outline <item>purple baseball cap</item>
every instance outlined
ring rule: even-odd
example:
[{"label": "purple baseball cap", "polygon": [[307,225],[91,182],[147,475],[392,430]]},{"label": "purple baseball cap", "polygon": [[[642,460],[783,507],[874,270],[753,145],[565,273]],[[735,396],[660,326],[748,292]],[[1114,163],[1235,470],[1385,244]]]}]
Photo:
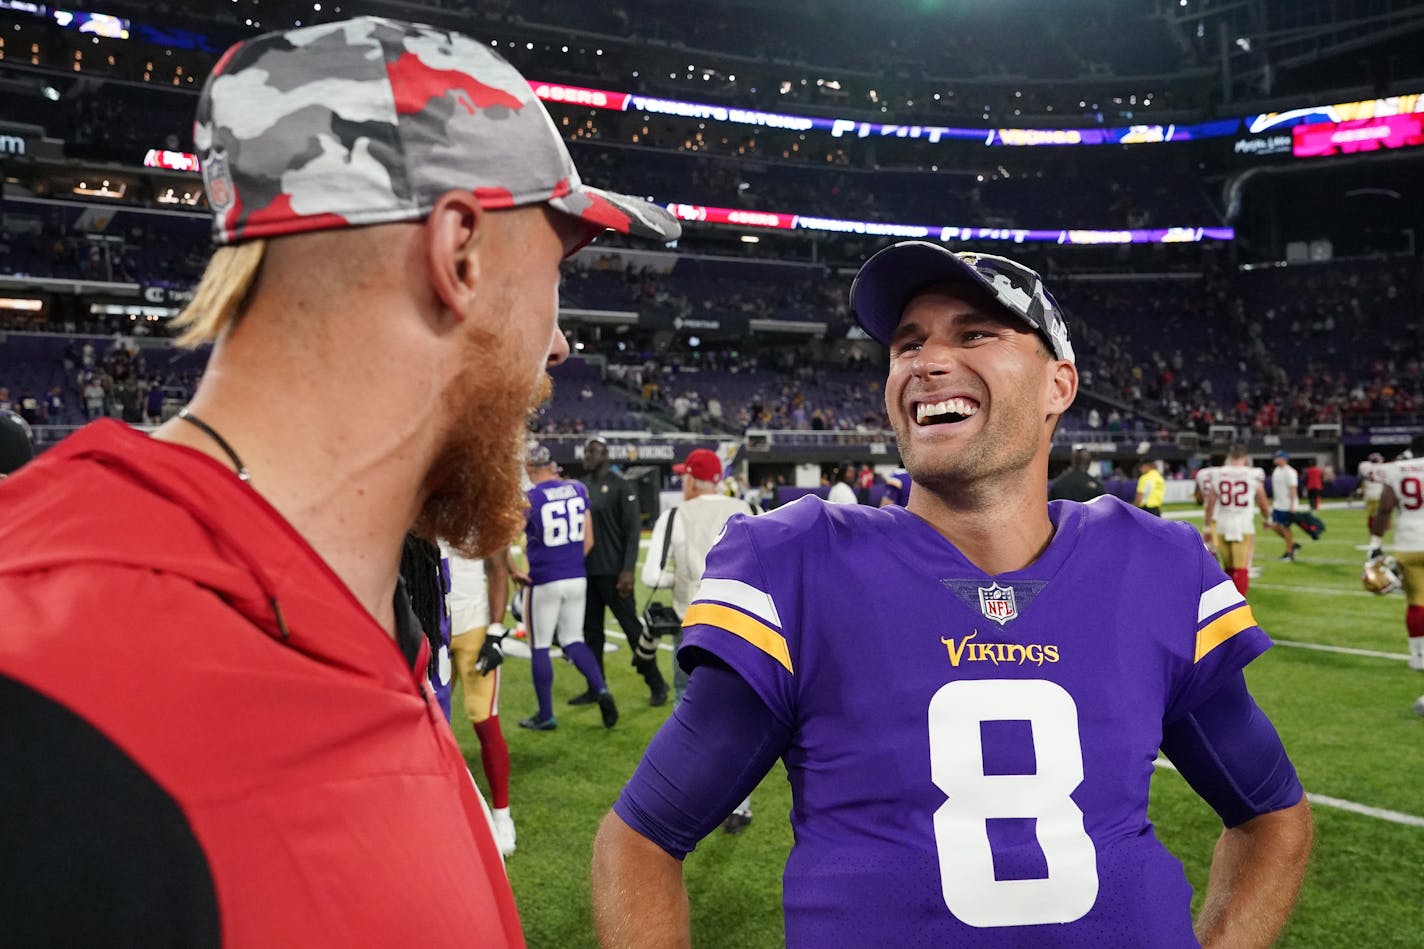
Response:
[{"label": "purple baseball cap", "polygon": [[213,69],[200,98],[194,132],[208,197],[215,214],[213,238],[218,245],[308,231],[424,219],[440,195],[451,190],[470,190],[486,209],[502,209],[542,203],[588,224],[588,240],[606,229],[665,242],[680,236],[680,224],[664,209],[645,200],[584,185],[555,124],[523,76],[489,46],[453,31],[377,17],[358,18],[261,35],[231,47]]},{"label": "purple baseball cap", "polygon": [[851,287],[850,304],[860,324],[871,337],[888,346],[906,306],[917,294],[938,283],[963,284],[984,292],[988,298],[1013,314],[1040,335],[1056,358],[1071,362],[1075,360],[1062,310],[1047,290],[1038,272],[1005,257],[976,253],[955,253],[940,245],[923,241],[898,242],[877,252],[862,265]]}]

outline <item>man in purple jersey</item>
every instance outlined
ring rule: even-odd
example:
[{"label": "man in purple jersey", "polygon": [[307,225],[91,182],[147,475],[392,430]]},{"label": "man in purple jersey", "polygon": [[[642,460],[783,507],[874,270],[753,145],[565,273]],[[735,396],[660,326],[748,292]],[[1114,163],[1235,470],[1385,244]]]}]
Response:
[{"label": "man in purple jersey", "polygon": [[[680,662],[692,672],[684,701],[654,740],[594,842],[595,917],[604,946],[686,945],[688,912],[680,861],[781,758],[792,786],[795,841],[783,876],[788,946],[892,945],[1065,947],[1269,945],[1290,913],[1308,858],[1313,829],[1300,784],[1272,725],[1248,693],[1241,669],[1270,646],[1245,602],[1188,525],[1153,518],[1112,497],[1045,503],[1051,431],[1076,394],[1077,376],[1065,322],[1037,274],[1012,261],[908,241],[883,250],[865,263],[852,290],[852,305],[864,329],[891,350],[885,398],[903,460],[916,485],[907,508],[834,507],[807,498],[759,518],[734,518],[709,557],[701,586],[687,613]],[[1188,881],[1147,820],[1149,786],[1159,748],[1224,821],[1203,906],[1194,927]]]},{"label": "man in purple jersey", "polygon": [[879,506],[883,507],[897,505],[902,507],[907,506],[912,483],[912,478],[908,471],[900,469],[885,479],[885,491],[881,498]]},{"label": "man in purple jersey", "polygon": [[521,727],[543,731],[556,729],[557,722],[552,710],[553,668],[549,653],[556,633],[563,652],[586,678],[588,690],[594,694],[606,728],[612,728],[618,719],[617,707],[582,633],[587,582],[583,560],[593,545],[593,525],[587,515],[589,496],[582,482],[559,480],[548,449],[541,445],[530,446],[526,463],[532,487],[527,491],[526,540],[529,579],[524,612],[530,637],[533,682],[538,703],[537,714],[519,722]]}]

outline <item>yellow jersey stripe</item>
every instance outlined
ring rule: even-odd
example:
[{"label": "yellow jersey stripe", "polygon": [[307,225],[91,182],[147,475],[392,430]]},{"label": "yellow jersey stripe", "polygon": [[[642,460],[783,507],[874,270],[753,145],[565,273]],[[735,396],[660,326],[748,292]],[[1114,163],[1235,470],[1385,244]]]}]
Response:
[{"label": "yellow jersey stripe", "polygon": [[714,626],[736,635],[762,651],[782,665],[790,673],[794,673],[786,640],[780,633],[748,615],[730,607],[709,603],[694,603],[688,610],[683,622],[684,627],[702,624]]},{"label": "yellow jersey stripe", "polygon": [[1240,632],[1257,624],[1248,605],[1244,605],[1224,614],[1197,632],[1194,662],[1198,662],[1214,649]]}]

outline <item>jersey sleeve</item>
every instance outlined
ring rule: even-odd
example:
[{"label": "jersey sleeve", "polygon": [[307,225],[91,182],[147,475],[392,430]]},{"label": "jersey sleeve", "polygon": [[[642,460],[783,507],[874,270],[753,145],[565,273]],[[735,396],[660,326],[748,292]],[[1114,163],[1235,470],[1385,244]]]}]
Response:
[{"label": "jersey sleeve", "polygon": [[781,723],[791,725],[794,721],[795,662],[788,632],[797,622],[784,564],[778,578],[768,571],[751,525],[767,519],[736,515],[727,522],[723,535],[709,552],[703,577],[683,622],[685,635],[677,659],[689,672],[711,654],[742,676]]},{"label": "jersey sleeve", "polygon": [[1164,717],[1164,722],[1172,722],[1195,709],[1248,664],[1270,648],[1272,642],[1257,624],[1249,605],[1203,544],[1197,543],[1195,552],[1197,573],[1200,579],[1193,635],[1182,660],[1190,660],[1176,684]]},{"label": "jersey sleeve", "polygon": [[1240,671],[1192,711],[1164,728],[1162,750],[1197,793],[1217,812],[1227,827],[1235,827],[1259,815],[1295,805],[1304,793],[1295,770],[1272,723],[1251,697]]}]

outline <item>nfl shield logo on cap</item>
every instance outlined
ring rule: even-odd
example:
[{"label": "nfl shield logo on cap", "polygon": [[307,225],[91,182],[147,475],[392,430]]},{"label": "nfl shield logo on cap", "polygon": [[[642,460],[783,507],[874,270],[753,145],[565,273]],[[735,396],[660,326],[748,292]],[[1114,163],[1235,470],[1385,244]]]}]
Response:
[{"label": "nfl shield logo on cap", "polygon": [[1017,617],[1017,611],[1014,591],[1012,587],[1001,586],[996,582],[988,588],[980,587],[978,591],[981,613],[988,619],[1002,626]]}]

